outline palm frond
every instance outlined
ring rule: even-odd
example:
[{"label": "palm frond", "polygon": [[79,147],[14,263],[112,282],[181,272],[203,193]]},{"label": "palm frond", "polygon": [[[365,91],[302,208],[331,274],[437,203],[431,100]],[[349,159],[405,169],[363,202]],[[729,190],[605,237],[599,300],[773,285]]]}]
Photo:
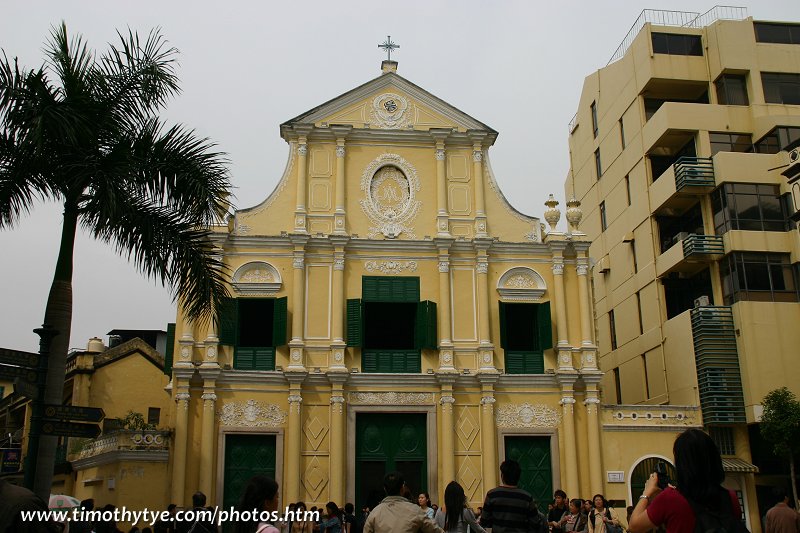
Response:
[{"label": "palm frond", "polygon": [[53,68],[61,83],[65,98],[82,101],[91,97],[88,93],[94,67],[94,59],[83,38],[79,34],[70,40],[65,23],[62,21],[61,25],[52,28],[50,40],[45,50],[48,64]]},{"label": "palm frond", "polygon": [[180,214],[166,207],[151,205],[146,199],[130,196],[119,202],[122,193],[116,191],[117,201],[112,208],[101,204],[100,196],[95,196],[82,212],[81,224],[97,238],[113,244],[118,252],[132,262],[144,274],[170,286],[174,298],[180,297],[188,317],[201,322],[210,319],[228,294],[227,289],[228,270],[224,264],[214,256],[210,232],[185,221]]},{"label": "palm frond", "polygon": [[13,227],[21,216],[28,213],[35,199],[55,196],[54,192],[47,181],[43,176],[37,160],[23,147],[18,145],[13,135],[4,131],[0,131],[0,228]]}]

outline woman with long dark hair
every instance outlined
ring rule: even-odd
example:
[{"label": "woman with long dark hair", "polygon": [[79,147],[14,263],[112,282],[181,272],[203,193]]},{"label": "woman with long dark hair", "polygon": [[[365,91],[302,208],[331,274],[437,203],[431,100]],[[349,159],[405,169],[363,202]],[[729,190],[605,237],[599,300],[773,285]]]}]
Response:
[{"label": "woman with long dark hair", "polygon": [[320,533],[342,533],[343,525],[343,519],[341,511],[335,502],[331,501],[326,504],[325,509],[326,513],[320,523]]},{"label": "woman with long dark hair", "polygon": [[468,527],[471,533],[486,533],[484,529],[478,523],[473,513],[467,506],[467,500],[463,487],[454,480],[447,485],[444,495],[444,506],[437,511],[435,517],[435,522],[446,532],[466,533]]},{"label": "woman with long dark hair", "polygon": [[673,448],[678,487],[668,486],[660,488],[658,474],[652,473],[633,511],[628,529],[633,533],[643,533],[662,525],[666,526],[667,533],[690,533],[695,530],[696,520],[696,511],[709,511],[716,514],[722,520],[730,522],[728,531],[734,531],[741,516],[741,510],[736,494],[721,487],[725,475],[720,454],[716,445],[709,435],[698,429],[687,429],[676,438]]},{"label": "woman with long dark hair", "polygon": [[589,533],[605,533],[607,526],[619,526],[620,522],[616,513],[613,509],[609,507],[608,502],[602,494],[596,494],[592,499],[593,507],[588,516],[588,529]]},{"label": "woman with long dark hair", "polygon": [[278,529],[267,520],[262,521],[257,517],[250,516],[249,520],[242,520],[242,513],[252,513],[254,510],[259,513],[270,512],[276,512],[278,508],[278,484],[274,479],[261,475],[257,475],[248,480],[236,510],[240,513],[239,519],[235,524],[234,533],[279,533]]}]

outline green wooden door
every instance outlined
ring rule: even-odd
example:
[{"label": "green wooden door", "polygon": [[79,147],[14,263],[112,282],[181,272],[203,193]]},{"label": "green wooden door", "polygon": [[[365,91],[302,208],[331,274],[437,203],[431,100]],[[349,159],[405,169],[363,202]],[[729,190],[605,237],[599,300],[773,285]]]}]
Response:
[{"label": "green wooden door", "polygon": [[427,446],[426,415],[422,413],[404,413],[398,414],[376,413],[360,413],[356,419],[356,502],[361,506],[369,504],[371,500],[380,499],[384,496],[383,479],[386,473],[397,470],[403,473],[407,485],[415,496],[421,492],[427,491]]},{"label": "green wooden door", "polygon": [[244,488],[249,479],[256,474],[265,475],[274,478],[276,477],[276,435],[236,434],[228,434],[225,438],[225,461],[223,499],[223,508],[228,509],[236,506]]},{"label": "green wooden door", "polygon": [[522,471],[519,487],[529,492],[534,498],[541,508],[546,508],[546,502],[551,501],[553,492],[552,481],[552,467],[550,445],[550,437],[526,436],[507,436],[505,440],[505,459],[513,459],[520,463]]}]

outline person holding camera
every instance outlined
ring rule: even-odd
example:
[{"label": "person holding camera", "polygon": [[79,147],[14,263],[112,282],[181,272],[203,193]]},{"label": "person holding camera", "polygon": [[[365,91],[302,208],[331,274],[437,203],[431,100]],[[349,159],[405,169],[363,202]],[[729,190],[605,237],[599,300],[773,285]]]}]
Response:
[{"label": "person holding camera", "polygon": [[732,533],[746,530],[741,522],[741,509],[736,494],[720,486],[725,476],[719,451],[711,437],[699,429],[687,429],[676,438],[673,448],[677,479],[677,487],[671,485],[664,472],[651,474],[633,511],[628,529],[632,533],[644,533],[662,525],[666,527],[667,533],[693,533],[698,520],[704,530],[725,529]]}]

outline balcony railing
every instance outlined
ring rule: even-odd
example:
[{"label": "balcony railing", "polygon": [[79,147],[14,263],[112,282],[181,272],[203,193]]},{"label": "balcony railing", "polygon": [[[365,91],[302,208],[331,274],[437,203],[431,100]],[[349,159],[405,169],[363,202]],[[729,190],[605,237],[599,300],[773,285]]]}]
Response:
[{"label": "balcony railing", "polygon": [[712,187],[715,185],[714,168],[712,158],[686,157],[680,157],[673,165],[675,177],[676,191],[680,191],[686,187]]},{"label": "balcony railing", "polygon": [[689,234],[682,242],[684,257],[688,258],[692,256],[703,255],[720,255],[724,254],[724,246],[722,236],[698,234]]},{"label": "balcony railing", "polygon": [[731,307],[725,306],[709,306],[696,308],[691,311],[691,320],[700,402],[703,414],[704,423],[708,425],[738,423],[746,422],[741,377],[738,356],[734,319]]},{"label": "balcony railing", "polygon": [[161,451],[169,449],[169,431],[146,430],[142,431],[130,430],[121,430],[106,434],[98,438],[86,441],[78,452],[69,456],[72,461],[93,457],[105,453],[117,451]]}]

